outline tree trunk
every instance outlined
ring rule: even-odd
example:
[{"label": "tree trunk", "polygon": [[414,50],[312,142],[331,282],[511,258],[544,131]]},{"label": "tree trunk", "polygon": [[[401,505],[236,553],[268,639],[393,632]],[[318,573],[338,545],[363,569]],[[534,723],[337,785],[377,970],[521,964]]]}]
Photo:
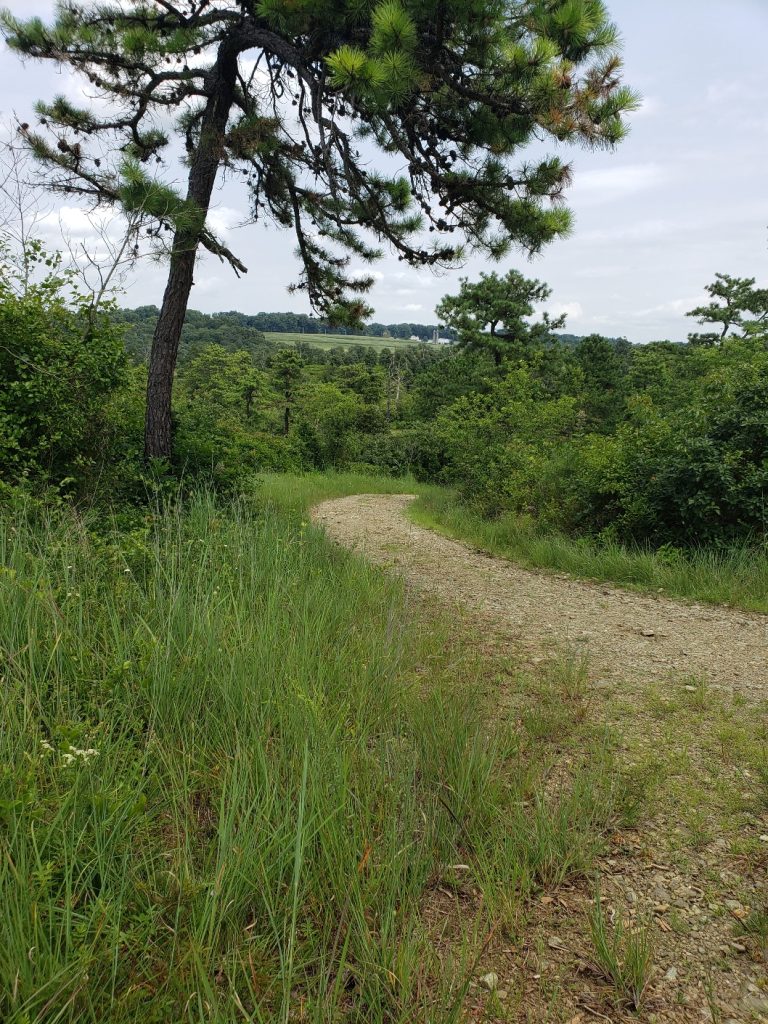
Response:
[{"label": "tree trunk", "polygon": [[196,253],[209,205],[222,153],[222,142],[232,104],[237,70],[237,50],[225,42],[219,49],[216,61],[207,77],[208,97],[200,128],[200,136],[191,160],[188,181],[187,200],[200,210],[200,221],[196,226],[179,228],[174,235],[169,274],[151,348],[147,389],[144,450],[145,459],[170,458],[172,451],[171,401],[173,381],[181,332],[192,286]]}]

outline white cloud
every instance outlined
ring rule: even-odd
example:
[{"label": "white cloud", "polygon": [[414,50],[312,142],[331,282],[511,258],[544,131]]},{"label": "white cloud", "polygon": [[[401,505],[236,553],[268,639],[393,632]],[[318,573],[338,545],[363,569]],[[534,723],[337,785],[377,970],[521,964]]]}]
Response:
[{"label": "white cloud", "polygon": [[668,236],[678,234],[681,229],[680,223],[670,219],[656,218],[617,224],[609,228],[581,232],[577,239],[578,243],[600,243],[626,241],[659,241]]},{"label": "white cloud", "polygon": [[623,198],[658,186],[669,177],[667,169],[655,162],[598,168],[575,174],[573,192],[582,201],[603,201]]},{"label": "white cloud", "polygon": [[224,206],[219,206],[209,211],[207,218],[207,224],[215,234],[220,236],[226,235],[241,224],[242,219],[240,213],[236,210],[230,207]]},{"label": "white cloud", "polygon": [[195,279],[194,285],[196,294],[202,294],[211,293],[221,288],[224,283],[223,279],[219,276],[213,275],[209,276],[205,276],[198,270]]},{"label": "white cloud", "polygon": [[410,311],[414,312],[419,311],[423,309],[423,305],[418,303],[411,303],[403,306],[404,311]]},{"label": "white cloud", "polygon": [[636,118],[650,116],[656,114],[661,109],[663,105],[657,96],[643,96],[640,107],[630,115],[630,120]]},{"label": "white cloud", "polygon": [[584,313],[581,303],[576,301],[563,303],[563,302],[553,303],[547,307],[547,312],[553,317],[558,317],[564,314],[570,320],[577,320],[583,318]]},{"label": "white cloud", "polygon": [[750,99],[752,95],[752,89],[746,80],[738,79],[719,79],[708,86],[706,95],[709,103],[720,103],[743,99]]},{"label": "white cloud", "polygon": [[659,315],[672,314],[684,315],[691,309],[701,304],[707,300],[707,294],[702,292],[695,295],[684,298],[675,299],[650,307],[638,310],[633,313],[634,316],[646,318]]},{"label": "white cloud", "polygon": [[260,85],[265,86],[269,84],[270,80],[268,73],[262,68],[256,68],[257,61],[253,58],[245,58],[241,56],[239,59],[239,67],[241,75],[247,80],[253,76],[253,80]]},{"label": "white cloud", "polygon": [[374,281],[379,282],[383,280],[385,276],[383,272],[366,268],[361,267],[355,268],[350,272],[350,277],[354,280],[359,280],[369,278],[373,278]]},{"label": "white cloud", "polygon": [[44,236],[49,237],[64,235],[75,241],[84,241],[105,235],[114,237],[122,232],[124,224],[120,215],[107,209],[100,209],[89,211],[79,207],[66,205],[48,213],[40,219],[38,226]]}]

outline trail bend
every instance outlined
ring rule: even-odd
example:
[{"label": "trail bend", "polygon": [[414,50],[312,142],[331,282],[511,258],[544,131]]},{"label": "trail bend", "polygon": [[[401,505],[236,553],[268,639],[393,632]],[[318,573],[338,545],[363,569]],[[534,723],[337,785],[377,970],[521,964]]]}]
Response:
[{"label": "trail bend", "polygon": [[685,681],[687,676],[706,681],[707,685],[736,692],[755,702],[768,697],[768,617],[725,607],[682,603],[661,595],[646,594],[541,571],[525,569],[508,560],[493,557],[411,522],[405,512],[415,495],[360,494],[323,502],[312,510],[313,521],[324,528],[331,539],[402,575],[409,586],[423,591],[474,619],[489,641],[506,645],[525,662],[552,655],[554,650],[583,651],[589,655],[590,675],[595,685],[612,681]]}]

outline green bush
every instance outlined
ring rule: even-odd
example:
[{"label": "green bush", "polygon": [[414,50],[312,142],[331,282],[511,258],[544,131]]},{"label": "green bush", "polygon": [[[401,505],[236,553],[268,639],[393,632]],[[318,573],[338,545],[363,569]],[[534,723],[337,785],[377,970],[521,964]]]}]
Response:
[{"label": "green bush", "polygon": [[50,484],[76,490],[105,462],[105,434],[110,400],[125,380],[126,370],[121,331],[112,323],[108,312],[92,313],[88,300],[77,293],[72,276],[61,272],[58,258],[47,255],[37,243],[30,243],[24,262],[14,259],[9,249],[0,240],[0,471],[7,482],[29,481],[39,485]]}]

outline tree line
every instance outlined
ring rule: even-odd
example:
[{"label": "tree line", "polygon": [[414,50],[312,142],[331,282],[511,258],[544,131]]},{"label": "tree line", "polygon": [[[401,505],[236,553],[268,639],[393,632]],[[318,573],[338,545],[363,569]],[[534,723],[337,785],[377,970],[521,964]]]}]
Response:
[{"label": "tree line", "polygon": [[[6,487],[65,494],[73,499],[139,505],[158,488],[201,479],[220,489],[237,492],[261,471],[347,469],[398,475],[406,473],[454,488],[459,498],[488,518],[509,516],[547,531],[681,547],[764,541],[768,524],[768,294],[752,280],[719,275],[709,289],[712,302],[690,312],[698,325],[684,345],[663,341],[642,346],[593,334],[575,344],[561,342],[554,330],[561,324],[535,312],[549,289],[515,271],[463,282],[456,294],[443,299],[441,313],[459,334],[457,347],[416,345],[380,350],[361,345],[326,349],[306,343],[285,347],[249,327],[216,334],[199,328],[221,318],[192,317],[177,369],[172,411],[173,461],[148,467],[140,455],[147,363],[125,349],[131,327],[121,311],[105,306],[96,312],[70,285],[68,273],[37,247],[21,265],[7,246],[0,248],[0,384],[0,471]],[[28,278],[30,257],[38,262],[41,274]]]}]

